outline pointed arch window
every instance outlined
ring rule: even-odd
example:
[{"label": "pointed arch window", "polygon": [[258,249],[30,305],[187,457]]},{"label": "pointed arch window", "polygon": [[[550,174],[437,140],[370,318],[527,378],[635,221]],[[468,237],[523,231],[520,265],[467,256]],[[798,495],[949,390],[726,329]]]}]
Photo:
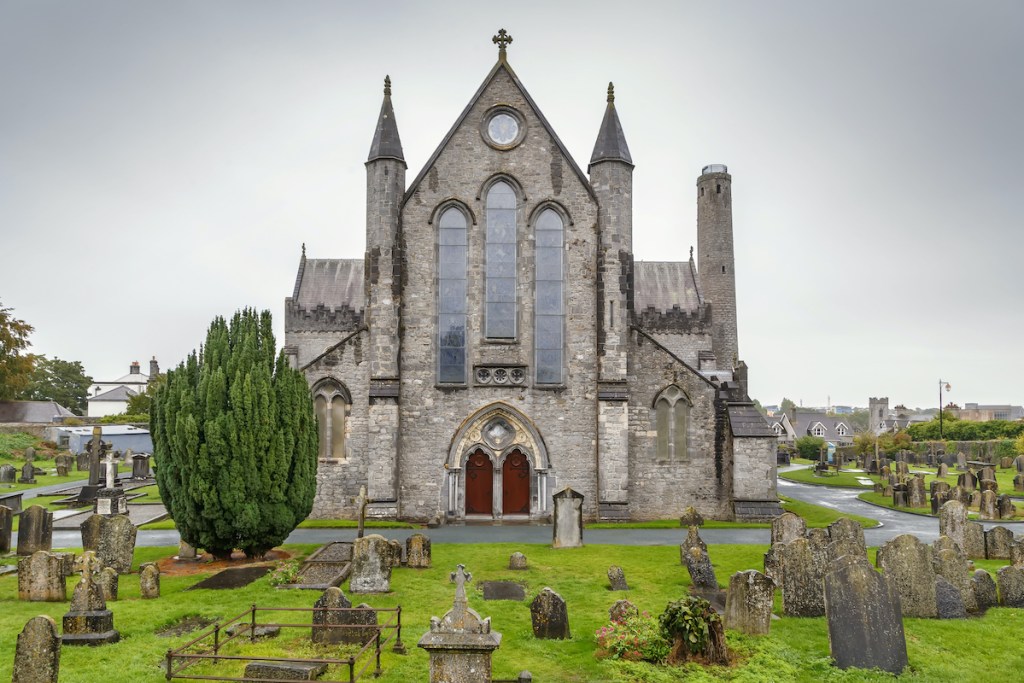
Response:
[{"label": "pointed arch window", "polygon": [[438,383],[466,383],[466,375],[467,223],[465,213],[451,206],[442,213],[439,220],[437,329],[438,333]]},{"label": "pointed arch window", "polygon": [[503,181],[498,181],[488,190],[486,202],[486,251],[485,318],[484,322],[486,339],[509,340],[516,338],[516,267],[517,245],[516,215],[517,197],[512,187]]},{"label": "pointed arch window", "polygon": [[550,207],[541,212],[535,223],[535,257],[536,263],[535,286],[535,352],[536,380],[538,384],[563,384],[564,356],[564,233],[562,217]]},{"label": "pointed arch window", "polygon": [[346,460],[347,418],[350,411],[351,399],[344,387],[334,380],[327,380],[316,385],[313,392],[314,404],[318,428],[318,455],[320,459]]},{"label": "pointed arch window", "polygon": [[688,443],[688,433],[690,418],[690,402],[687,396],[679,387],[672,385],[663,390],[655,402],[657,441],[657,459],[661,461],[683,460],[687,459]]}]

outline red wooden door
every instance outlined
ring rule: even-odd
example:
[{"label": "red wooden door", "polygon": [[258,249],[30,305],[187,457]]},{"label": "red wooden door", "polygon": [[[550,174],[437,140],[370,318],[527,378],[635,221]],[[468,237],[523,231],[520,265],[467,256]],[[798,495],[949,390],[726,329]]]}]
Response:
[{"label": "red wooden door", "polygon": [[525,455],[518,451],[514,451],[505,458],[502,472],[503,514],[529,514],[530,490],[530,474],[529,463]]},{"label": "red wooden door", "polygon": [[466,514],[493,514],[493,465],[489,457],[481,451],[478,450],[467,459],[465,470],[466,478],[465,488]]}]

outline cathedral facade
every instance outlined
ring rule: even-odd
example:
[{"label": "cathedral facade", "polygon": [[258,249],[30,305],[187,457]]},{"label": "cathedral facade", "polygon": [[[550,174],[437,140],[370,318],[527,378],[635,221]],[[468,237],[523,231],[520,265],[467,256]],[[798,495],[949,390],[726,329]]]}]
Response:
[{"label": "cathedral facade", "polygon": [[576,164],[511,67],[505,50],[510,36],[498,34],[499,59],[421,171],[409,182],[388,80],[367,163],[366,253],[362,260],[301,258],[293,292],[285,304],[285,352],[309,380],[321,432],[315,517],[351,516],[360,486],[367,486],[369,517],[446,523],[473,520],[544,520],[552,514],[552,495],[567,486],[583,494],[587,519],[650,519],[675,517],[691,504],[708,519],[758,519],[776,515],[775,436],[746,395],[746,366],[738,358],[730,176],[725,166],[706,166],[697,180],[697,261],[636,262],[632,253],[632,160],[609,86],[605,114],[586,173]]}]

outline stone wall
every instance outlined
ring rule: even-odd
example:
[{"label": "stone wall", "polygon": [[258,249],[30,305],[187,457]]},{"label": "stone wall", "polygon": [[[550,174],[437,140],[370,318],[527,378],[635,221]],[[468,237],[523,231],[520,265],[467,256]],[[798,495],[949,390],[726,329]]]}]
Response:
[{"label": "stone wall", "polygon": [[743,500],[777,500],[776,461],[777,440],[772,437],[733,437],[733,498]]}]

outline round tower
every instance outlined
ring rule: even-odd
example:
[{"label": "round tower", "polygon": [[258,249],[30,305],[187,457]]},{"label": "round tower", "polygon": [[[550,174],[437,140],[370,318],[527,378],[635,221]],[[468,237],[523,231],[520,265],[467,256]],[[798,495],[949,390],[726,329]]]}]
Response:
[{"label": "round tower", "polygon": [[698,276],[704,299],[710,303],[711,312],[712,342],[718,368],[732,371],[738,360],[738,344],[731,191],[731,177],[725,165],[713,164],[704,167],[697,182]]}]

